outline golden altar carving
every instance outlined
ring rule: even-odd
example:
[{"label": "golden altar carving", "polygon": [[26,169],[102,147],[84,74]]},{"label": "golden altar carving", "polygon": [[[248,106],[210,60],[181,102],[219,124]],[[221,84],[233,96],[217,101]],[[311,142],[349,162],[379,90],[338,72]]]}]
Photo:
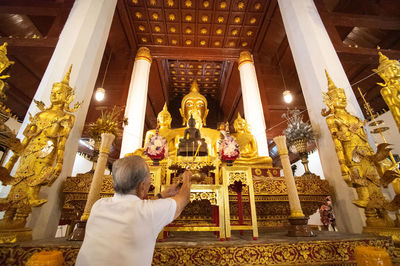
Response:
[{"label": "golden altar carving", "polygon": [[[272,167],[269,157],[260,157],[256,155],[257,147],[255,142],[251,143],[254,138],[248,131],[248,124],[240,116],[237,122],[235,136],[243,142],[247,150],[242,160],[235,161],[234,167],[249,167],[250,173],[248,174],[252,179],[252,187],[254,191],[255,212],[250,212],[249,195],[249,186],[244,186],[242,193],[244,220],[245,226],[253,220],[252,213],[257,213],[258,227],[283,227],[288,225],[287,219],[290,214],[285,181],[280,175],[280,168]],[[169,150],[169,157],[160,161],[161,177],[161,186],[176,182],[177,175],[169,167],[174,164],[180,167],[184,168],[194,162],[199,168],[209,164],[215,167],[202,181],[193,181],[193,185],[197,184],[219,186],[223,185],[220,171],[221,163],[217,158],[217,145],[222,133],[216,129],[204,128],[208,111],[206,98],[200,94],[198,86],[194,81],[190,93],[183,98],[180,109],[184,124],[192,114],[196,121],[196,126],[207,143],[209,152],[208,156],[187,156],[176,156],[179,140],[183,138],[186,127],[171,129],[171,118],[166,105],[158,115],[159,134],[168,140]],[[295,178],[304,213],[308,216],[314,213],[325,201],[325,197],[330,194],[327,182],[314,175],[309,175]],[[213,193],[209,194],[207,190],[205,194],[197,193],[192,196],[197,199],[203,195],[207,195],[208,200],[195,201],[187,206],[178,219],[174,221],[174,225],[178,226],[190,224],[194,226],[214,223],[212,205],[214,198],[210,198]],[[238,216],[237,195],[232,189],[228,187],[230,221],[237,224]],[[156,130],[149,130],[146,135],[146,142]],[[108,196],[113,193],[112,189],[106,193],[102,191],[102,196]],[[64,220],[69,221],[71,217],[63,213]],[[152,165],[152,161],[145,156],[147,164]],[[137,153],[143,156],[143,149],[138,149]],[[64,191],[71,196],[67,197],[74,197],[70,191]],[[158,184],[152,183],[156,191]],[[80,202],[82,196],[75,195]],[[71,177],[66,180],[70,182],[75,177]],[[72,198],[69,198],[69,202],[74,202]],[[153,171],[151,166],[150,168],[153,176]]]}]

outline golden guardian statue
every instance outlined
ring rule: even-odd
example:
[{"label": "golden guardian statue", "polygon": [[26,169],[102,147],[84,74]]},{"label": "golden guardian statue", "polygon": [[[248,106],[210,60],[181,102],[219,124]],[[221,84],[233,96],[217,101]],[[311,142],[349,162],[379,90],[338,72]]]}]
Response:
[{"label": "golden guardian statue", "polygon": [[381,91],[380,91],[383,98],[390,110],[400,132],[400,62],[397,60],[390,60],[384,55],[379,51],[379,64],[378,68],[373,70],[375,72],[384,80],[384,83],[376,83],[382,87]]},{"label": "golden guardian statue", "polygon": [[4,218],[0,222],[0,228],[22,228],[25,226],[27,217],[30,213],[32,207],[39,207],[48,201],[39,197],[39,192],[41,187],[45,185],[50,186],[57,178],[62,170],[64,149],[66,142],[75,120],[75,116],[69,113],[76,111],[80,107],[80,103],[76,103],[72,110],[69,106],[75,96],[74,89],[70,87],[69,82],[72,65],[62,81],[53,84],[50,97],[51,105],[47,109],[42,101],[34,101],[40,110],[36,115],[30,117],[30,122],[26,127],[23,133],[25,137],[22,143],[22,151],[14,153],[5,167],[10,173],[19,157],[20,162],[14,176],[5,182],[8,185],[13,185],[7,198],[1,200],[0,205],[1,210],[5,210]]},{"label": "golden guardian statue", "polygon": [[358,199],[353,201],[355,205],[361,208],[365,208],[366,220],[367,226],[393,226],[394,222],[388,215],[384,205],[388,203],[382,194],[380,186],[380,177],[373,160],[374,155],[374,151],[369,144],[364,128],[365,123],[357,117],[350,114],[346,109],[347,101],[344,89],[336,87],[326,71],[328,82],[328,90],[324,95],[324,101],[328,108],[322,110],[322,115],[326,117],[326,121],[332,137],[339,162],[341,168],[342,176],[349,186],[353,187],[357,190]]}]

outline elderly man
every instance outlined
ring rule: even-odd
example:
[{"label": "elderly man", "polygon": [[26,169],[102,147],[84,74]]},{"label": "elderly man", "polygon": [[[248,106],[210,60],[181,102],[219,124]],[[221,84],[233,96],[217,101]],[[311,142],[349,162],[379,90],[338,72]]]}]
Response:
[{"label": "elderly man", "polygon": [[150,187],[150,174],[149,169],[144,159],[139,156],[130,156],[115,161],[112,168],[115,194],[113,198],[104,198],[99,200],[93,205],[86,229],[85,238],[76,261],[76,265],[151,265],[156,239],[158,235],[164,227],[178,217],[190,200],[190,183],[191,173],[187,171],[183,174],[183,183],[181,187],[177,184],[171,186],[162,192],[156,200],[144,200]]}]

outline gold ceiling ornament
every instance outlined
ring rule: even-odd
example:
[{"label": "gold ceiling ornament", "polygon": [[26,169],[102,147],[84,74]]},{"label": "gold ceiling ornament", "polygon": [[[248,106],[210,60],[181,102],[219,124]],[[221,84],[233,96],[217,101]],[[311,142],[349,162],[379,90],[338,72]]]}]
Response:
[{"label": "gold ceiling ornament", "polygon": [[175,45],[179,42],[175,39],[174,39],[170,42],[174,45]]},{"label": "gold ceiling ornament", "polygon": [[168,15],[169,20],[171,21],[175,21],[176,17],[175,14],[171,13]]},{"label": "gold ceiling ornament", "polygon": [[224,17],[221,16],[217,18],[218,23],[223,23],[224,21]]},{"label": "gold ceiling ornament", "polygon": [[175,27],[171,27],[170,30],[171,33],[175,33],[176,32],[176,28]]},{"label": "gold ceiling ornament", "polygon": [[208,84],[204,84],[205,87],[208,87]]},{"label": "gold ceiling ornament", "polygon": [[208,71],[204,74],[208,75],[212,74]]},{"label": "gold ceiling ornament", "polygon": [[210,65],[206,65],[206,69],[210,69],[212,67]]},{"label": "gold ceiling ornament", "polygon": [[261,3],[256,3],[254,6],[255,11],[256,10],[260,10],[261,8]]},{"label": "gold ceiling ornament", "polygon": [[189,39],[185,41],[186,45],[191,45],[192,44],[192,40]]},{"label": "gold ceiling ornament", "polygon": [[135,15],[137,19],[141,19],[143,15],[142,14],[141,12],[136,12]]},{"label": "gold ceiling ornament", "polygon": [[232,35],[235,36],[238,34],[238,30],[237,29],[233,29],[231,32]]},{"label": "gold ceiling ornament", "polygon": [[162,29],[158,26],[155,26],[154,28],[155,32],[160,32],[161,30]]},{"label": "gold ceiling ornament", "polygon": [[220,28],[219,27],[216,31],[217,36],[218,35],[221,35],[222,33],[222,29]]},{"label": "gold ceiling ornament", "polygon": [[255,24],[256,22],[256,18],[252,17],[250,20],[251,25],[252,24]]},{"label": "gold ceiling ornament", "polygon": [[183,75],[186,73],[183,71],[180,72],[182,76]]},{"label": "gold ceiling ornament", "polygon": [[212,87],[216,87],[216,84],[212,84]]},{"label": "gold ceiling ornament", "polygon": [[173,74],[176,74],[176,71],[174,70],[170,72]]},{"label": "gold ceiling ornament", "polygon": [[163,39],[161,38],[157,38],[156,41],[158,44],[162,44],[163,43]]},{"label": "gold ceiling ornament", "polygon": [[202,68],[202,65],[198,65],[197,68],[200,69]]},{"label": "gold ceiling ornament", "polygon": [[192,7],[192,1],[188,0],[185,1],[185,6],[188,8]]},{"label": "gold ceiling ornament", "polygon": [[201,39],[200,44],[201,46],[205,46],[206,45],[206,41],[202,40]]},{"label": "gold ceiling ornament", "polygon": [[223,9],[225,9],[227,7],[227,3],[224,1],[223,0],[220,4],[220,8]]},{"label": "gold ceiling ornament", "polygon": [[234,41],[230,41],[228,45],[231,47],[235,46],[235,42]]},{"label": "gold ceiling ornament", "polygon": [[253,30],[252,32],[251,30],[247,32],[247,36],[252,36],[253,34]]},{"label": "gold ceiling ornament", "polygon": [[147,43],[147,38],[146,37],[142,37],[141,40],[143,43]]},{"label": "gold ceiling ornament", "polygon": [[184,81],[186,79],[183,77],[181,77],[181,81]]},{"label": "gold ceiling ornament", "polygon": [[241,22],[241,18],[238,16],[237,15],[234,19],[234,22],[237,24]]},{"label": "gold ceiling ornament", "polygon": [[152,63],[152,59],[150,51],[147,47],[140,47],[137,52],[135,59],[135,61],[138,60],[145,60],[149,62],[150,64]]},{"label": "gold ceiling ornament", "polygon": [[143,32],[144,30],[145,32],[145,27],[143,25],[139,25],[138,29]]},{"label": "gold ceiling ornament", "polygon": [[208,23],[208,16],[207,15],[203,15],[201,18],[202,22],[206,23],[207,21]]},{"label": "gold ceiling ornament", "polygon": [[173,81],[174,80],[178,79],[176,77],[172,77]]},{"label": "gold ceiling ornament", "polygon": [[138,5],[138,0],[132,0],[132,3],[136,5],[137,3]]},{"label": "gold ceiling ornament", "polygon": [[242,47],[244,47],[248,46],[248,43],[247,42],[243,42],[241,43]]},{"label": "gold ceiling ornament", "polygon": [[220,41],[215,41],[214,44],[216,46],[220,46],[221,42],[220,44]]},{"label": "gold ceiling ornament", "polygon": [[200,83],[201,79],[202,78],[197,78],[197,82],[198,80]]},{"label": "gold ceiling ornament", "polygon": [[245,2],[238,2],[238,9],[244,9],[245,4],[243,3]]},{"label": "gold ceiling ornament", "polygon": [[189,75],[193,75],[193,72],[191,71],[188,72]]},{"label": "gold ceiling ornament", "polygon": [[189,66],[190,69],[193,69],[194,66],[191,64]]},{"label": "gold ceiling ornament", "polygon": [[209,78],[206,78],[205,81],[209,81]]},{"label": "gold ceiling ornament", "polygon": [[201,28],[200,33],[202,34],[206,34],[207,33],[207,29],[205,28]]},{"label": "gold ceiling ornament", "polygon": [[216,68],[219,69],[220,67],[220,65],[216,65]]},{"label": "gold ceiling ornament", "polygon": [[175,65],[176,64],[172,63],[171,62],[170,67],[174,67]]},{"label": "gold ceiling ornament", "polygon": [[205,8],[209,7],[210,4],[209,1],[204,1],[203,3],[203,7],[205,7]]},{"label": "gold ceiling ornament", "polygon": [[218,79],[219,78],[214,78],[214,81],[217,81]]},{"label": "gold ceiling ornament", "polygon": [[159,18],[159,14],[157,13],[153,13],[152,16],[153,20],[158,20]]},{"label": "gold ceiling ornament", "polygon": [[167,2],[169,7],[173,7],[174,5],[174,0],[168,0]]},{"label": "gold ceiling ornament", "polygon": [[157,3],[157,1],[155,0],[149,0],[149,2],[151,6],[155,6]]},{"label": "gold ceiling ornament", "polygon": [[213,74],[218,75],[219,75],[219,72],[217,71]]},{"label": "gold ceiling ornament", "polygon": [[186,34],[191,34],[192,32],[191,28],[187,27],[185,31]]},{"label": "gold ceiling ornament", "polygon": [[176,86],[179,84],[175,82],[174,81],[173,85]]},{"label": "gold ceiling ornament", "polygon": [[180,66],[180,68],[184,68],[184,64],[181,63]]},{"label": "gold ceiling ornament", "polygon": [[191,22],[192,20],[192,16],[191,15],[187,15],[186,14],[185,19],[187,22]]},{"label": "gold ceiling ornament", "polygon": [[248,51],[242,51],[240,54],[238,61],[238,66],[239,70],[240,68],[243,64],[248,63],[254,64],[254,63],[251,53]]}]

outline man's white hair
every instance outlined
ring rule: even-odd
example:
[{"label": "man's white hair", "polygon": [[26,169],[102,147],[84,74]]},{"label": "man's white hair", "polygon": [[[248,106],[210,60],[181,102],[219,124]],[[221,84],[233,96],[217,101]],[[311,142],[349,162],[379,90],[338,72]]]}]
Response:
[{"label": "man's white hair", "polygon": [[149,169],[145,161],[142,157],[135,155],[130,156],[116,160],[113,164],[112,169],[112,173],[114,185],[114,192],[121,194],[127,194],[132,191],[135,192],[139,184],[144,181],[149,173]]}]

